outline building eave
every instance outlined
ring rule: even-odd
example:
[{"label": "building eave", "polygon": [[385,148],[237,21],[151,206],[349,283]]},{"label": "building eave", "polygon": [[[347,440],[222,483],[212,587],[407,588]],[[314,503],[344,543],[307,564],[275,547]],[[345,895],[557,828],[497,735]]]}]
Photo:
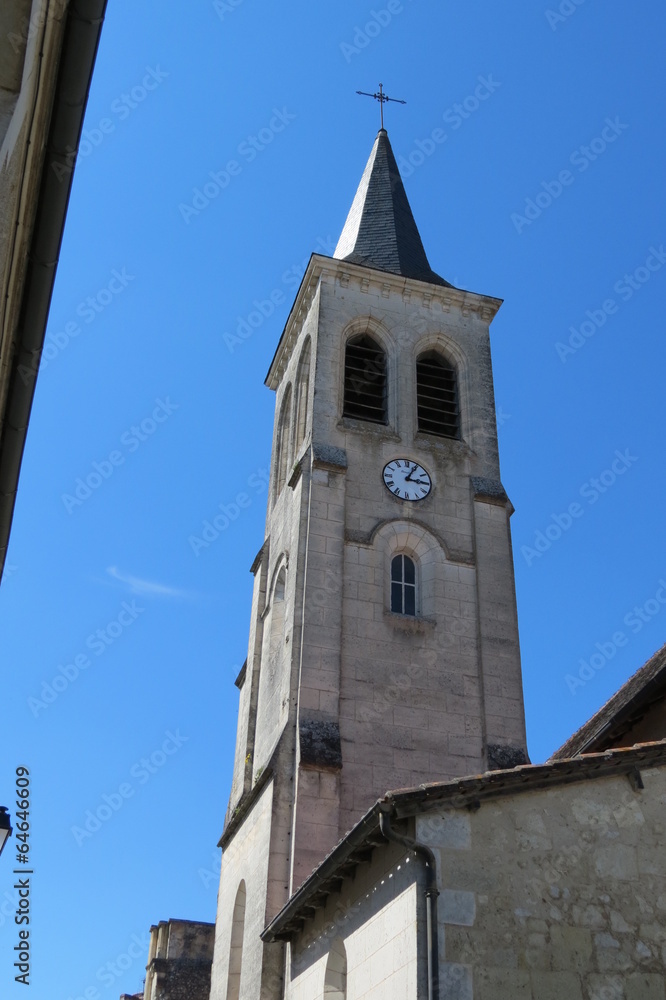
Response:
[{"label": "building eave", "polygon": [[312,873],[261,933],[262,940],[269,942],[295,937],[317,905],[323,906],[327,895],[335,891],[342,879],[368,856],[363,852],[387,843],[380,834],[379,815],[388,807],[397,819],[410,818],[438,807],[453,809],[476,809],[484,801],[504,796],[620,775],[634,776],[642,770],[666,765],[666,740],[645,744],[536,765],[523,765],[507,770],[497,770],[448,782],[424,784],[413,788],[390,791],[374,805]]},{"label": "building eave", "polygon": [[600,749],[599,744],[608,739],[620,739],[624,733],[628,731],[655,702],[666,697],[666,645],[664,645],[637,671],[624,684],[599,710],[552,755],[550,760],[555,761]]},{"label": "building eave", "polygon": [[330,259],[313,253],[311,256],[277,346],[265,379],[265,385],[275,391],[278,386],[292,348],[315,292],[322,271],[321,262]]},{"label": "building eave", "polygon": [[[9,338],[11,362],[4,376],[8,387],[1,421],[0,450],[0,575],[4,568],[17,492],[20,471],[57,266],[73,177],[71,150],[78,148],[107,0],[74,0],[68,5],[56,79],[50,109],[42,112],[50,119],[41,168],[38,196],[30,219],[21,220],[21,224],[33,227],[27,254],[22,250],[22,258],[9,262],[9,274],[15,274],[11,294],[18,297],[18,323],[14,329],[2,331],[2,335]],[[20,186],[35,182],[24,174]]]}]

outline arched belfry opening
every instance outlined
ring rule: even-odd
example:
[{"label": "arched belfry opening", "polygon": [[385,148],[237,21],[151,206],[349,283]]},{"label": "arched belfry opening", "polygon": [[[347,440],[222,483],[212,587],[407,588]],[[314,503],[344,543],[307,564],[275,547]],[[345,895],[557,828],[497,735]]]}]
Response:
[{"label": "arched belfry opening", "polygon": [[386,354],[379,342],[368,334],[364,333],[353,337],[347,343],[345,353],[344,398],[343,416],[384,424],[388,423],[387,400],[387,363]]},{"label": "arched belfry opening", "polygon": [[455,366],[437,351],[432,350],[419,355],[416,364],[418,427],[419,431],[452,438],[460,438],[460,423],[457,373]]}]

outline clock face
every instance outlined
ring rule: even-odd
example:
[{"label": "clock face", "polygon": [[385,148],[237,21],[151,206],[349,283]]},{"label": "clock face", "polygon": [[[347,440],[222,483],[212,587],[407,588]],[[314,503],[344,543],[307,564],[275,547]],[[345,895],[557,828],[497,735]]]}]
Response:
[{"label": "clock face", "polygon": [[383,480],[386,487],[394,496],[402,500],[417,501],[425,499],[429,494],[432,488],[431,478],[427,471],[415,461],[407,458],[399,458],[388,463],[383,470]]}]

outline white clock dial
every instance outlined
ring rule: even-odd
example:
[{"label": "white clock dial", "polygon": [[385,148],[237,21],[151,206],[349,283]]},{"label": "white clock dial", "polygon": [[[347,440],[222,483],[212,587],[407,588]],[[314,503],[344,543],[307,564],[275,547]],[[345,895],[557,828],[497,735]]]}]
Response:
[{"label": "white clock dial", "polygon": [[417,501],[425,499],[429,494],[432,488],[432,482],[429,474],[420,464],[411,459],[400,458],[387,463],[383,470],[383,480],[386,487],[396,498],[409,501]]}]

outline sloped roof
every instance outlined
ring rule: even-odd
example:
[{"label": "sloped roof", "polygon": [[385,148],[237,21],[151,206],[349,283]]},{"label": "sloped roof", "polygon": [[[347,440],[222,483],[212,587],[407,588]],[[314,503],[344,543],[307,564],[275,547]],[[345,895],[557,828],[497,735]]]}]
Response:
[{"label": "sloped roof", "polygon": [[578,755],[606,749],[622,738],[657,702],[666,698],[666,648],[665,644],[578,730],[551,756],[550,761],[556,761]]},{"label": "sloped roof", "polygon": [[453,286],[431,270],[406,194],[386,130],[381,129],[378,134],[333,256],[337,258],[402,276],[449,287]]},{"label": "sloped roof", "polygon": [[263,940],[269,942],[281,939],[289,939],[301,930],[306,919],[313,916],[317,908],[324,906],[329,895],[340,890],[343,879],[354,872],[357,866],[370,861],[373,849],[389,844],[380,831],[380,812],[388,812],[397,820],[420,814],[434,807],[454,809],[475,808],[483,801],[503,796],[603,778],[612,775],[628,775],[642,788],[640,770],[666,766],[666,740],[644,744],[535,765],[524,765],[448,781],[427,783],[411,788],[390,791],[373,805],[294,893],[261,934]]}]

